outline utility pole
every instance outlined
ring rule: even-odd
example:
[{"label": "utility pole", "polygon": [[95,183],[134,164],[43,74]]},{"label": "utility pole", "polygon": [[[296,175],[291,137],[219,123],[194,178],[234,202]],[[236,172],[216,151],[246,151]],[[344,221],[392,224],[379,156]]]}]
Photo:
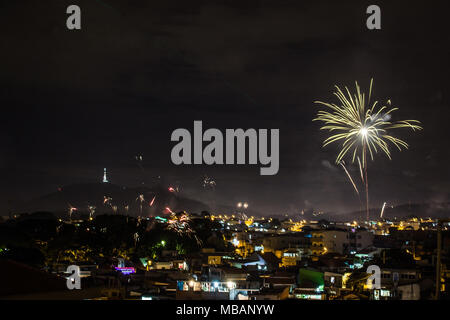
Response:
[{"label": "utility pole", "polygon": [[445,223],[449,223],[450,219],[437,219],[437,244],[436,265],[436,276],[435,287],[436,285],[435,292],[435,300],[438,300],[439,298],[441,286],[441,275],[442,267],[441,269],[442,241],[442,225]]},{"label": "utility pole", "polygon": [[435,300],[439,300],[440,289],[441,285],[441,245],[442,239],[441,241],[442,236],[441,231],[441,223],[438,219],[437,222],[437,249],[436,268],[436,272],[435,293]]}]

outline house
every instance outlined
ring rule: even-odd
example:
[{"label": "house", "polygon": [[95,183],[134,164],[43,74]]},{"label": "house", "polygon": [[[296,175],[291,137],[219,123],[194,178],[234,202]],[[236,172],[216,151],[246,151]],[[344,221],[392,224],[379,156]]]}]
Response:
[{"label": "house", "polygon": [[267,271],[271,272],[272,271],[277,269],[278,268],[281,261],[274,253],[270,252],[264,252],[266,253],[262,253],[261,256],[263,258],[266,263]]},{"label": "house", "polygon": [[161,270],[168,270],[173,268],[173,264],[172,261],[154,261],[152,264],[152,269]]},{"label": "house", "polygon": [[289,288],[289,292],[291,292],[294,287],[295,287],[297,283],[296,274],[285,271],[278,271],[271,275],[265,275],[260,277],[263,278],[263,287],[266,288],[278,288],[287,287]]},{"label": "house", "polygon": [[318,258],[317,262],[312,263],[312,266],[317,269],[324,272],[326,271],[339,273],[343,273],[349,268],[348,263],[349,265],[349,259],[345,256],[341,254],[337,253],[327,253],[322,255]]},{"label": "house", "polygon": [[274,254],[281,260],[284,252],[290,249],[298,249],[299,258],[301,259],[302,255],[305,255],[309,253],[310,243],[310,239],[306,237],[304,233],[300,232],[296,233],[289,233],[280,235],[274,234],[264,237],[262,243],[264,253],[272,252]]},{"label": "house", "polygon": [[231,262],[231,265],[237,268],[244,268],[247,270],[259,270],[264,271],[268,270],[267,262],[266,262],[262,256],[262,254],[254,253],[245,259],[241,259],[235,260]]},{"label": "house", "polygon": [[397,287],[398,295],[401,301],[402,300],[420,300],[420,293],[421,289],[419,283],[409,283],[411,284],[400,285]]},{"label": "house", "polygon": [[299,270],[298,279],[298,283],[297,288],[294,289],[293,292],[294,297],[298,299],[317,300],[325,300],[325,288],[324,273],[315,270],[303,268]]},{"label": "house", "polygon": [[245,270],[237,268],[229,267],[222,267],[220,268],[221,272],[221,280],[225,282],[230,282],[228,281],[237,282],[243,282],[247,280],[248,274]]},{"label": "house", "polygon": [[331,252],[333,253],[346,254],[348,253],[353,254],[365,248],[372,246],[374,234],[364,229],[357,229],[353,228],[349,230],[341,229],[335,229],[319,230],[310,232],[312,235],[311,240],[312,244],[311,248],[313,255],[319,255]]},{"label": "house", "polygon": [[372,246],[374,237],[373,233],[367,230],[363,229],[356,229],[352,228],[347,234],[347,240],[344,246],[344,253],[349,253],[351,254],[356,253],[361,250]]},{"label": "house", "polygon": [[200,262],[202,266],[210,265],[215,266],[219,266],[225,264],[226,264],[234,258],[234,254],[231,252],[216,252],[214,248],[203,248],[201,253],[196,257],[192,257],[191,265],[194,266],[198,265]]},{"label": "house", "polygon": [[285,267],[296,266],[297,264],[301,259],[301,253],[300,249],[294,248],[289,248],[283,252],[281,260],[280,267]]},{"label": "house", "polygon": [[346,248],[345,246],[348,241],[348,232],[344,230],[337,229],[335,230],[319,230],[311,232],[311,248],[312,254],[318,256],[330,252],[343,254]]},{"label": "house", "polygon": [[325,271],[324,274],[324,289],[327,294],[328,299],[334,299],[340,296],[341,296],[343,289],[343,282],[344,274],[337,273]]},{"label": "house", "polygon": [[289,296],[289,287],[280,287],[278,288],[264,288],[259,292],[257,293],[253,293],[249,294],[249,300],[284,300],[288,298]]}]

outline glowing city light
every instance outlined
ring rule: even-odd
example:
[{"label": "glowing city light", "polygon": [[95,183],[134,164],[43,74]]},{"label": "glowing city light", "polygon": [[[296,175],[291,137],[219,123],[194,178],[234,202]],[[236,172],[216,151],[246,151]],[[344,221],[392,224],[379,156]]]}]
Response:
[{"label": "glowing city light", "polygon": [[116,270],[121,272],[121,273],[125,275],[132,274],[136,272],[134,268],[132,267],[115,267]]}]

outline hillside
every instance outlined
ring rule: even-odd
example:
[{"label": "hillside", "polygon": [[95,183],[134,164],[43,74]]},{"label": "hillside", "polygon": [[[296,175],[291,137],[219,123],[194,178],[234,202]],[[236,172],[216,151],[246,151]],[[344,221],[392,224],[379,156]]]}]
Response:
[{"label": "hillside", "polygon": [[[70,206],[78,209],[73,211],[73,215],[89,213],[89,206],[95,206],[95,214],[117,212],[123,214],[128,214],[134,216],[140,215],[142,202],[142,216],[153,216],[162,214],[166,212],[165,208],[167,207],[176,212],[184,210],[190,212],[200,212],[204,210],[208,211],[210,210],[208,206],[198,201],[182,197],[176,193],[162,187],[147,188],[149,187],[128,188],[109,183],[90,183],[88,184],[80,184],[65,186],[61,188],[56,192],[34,199],[16,207],[14,212],[24,212],[47,211],[53,212],[59,217],[67,217]],[[144,201],[139,200],[142,194]],[[152,198],[156,198],[151,205]],[[105,197],[109,199],[105,202]]]}]

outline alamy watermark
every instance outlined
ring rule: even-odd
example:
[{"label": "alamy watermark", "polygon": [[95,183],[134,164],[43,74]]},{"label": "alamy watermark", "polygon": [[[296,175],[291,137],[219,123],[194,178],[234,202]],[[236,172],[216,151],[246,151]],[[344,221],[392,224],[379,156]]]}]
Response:
[{"label": "alamy watermark", "polygon": [[[171,155],[172,163],[176,165],[187,164],[185,165],[197,164],[218,165],[249,164],[253,165],[258,163],[264,166],[260,168],[260,175],[274,175],[278,173],[279,167],[279,129],[248,129],[244,131],[243,129],[225,129],[225,136],[219,129],[211,128],[203,132],[202,121],[194,121],[194,131],[193,138],[188,129],[180,128],[173,131],[171,137],[171,141],[179,142],[172,148]],[[209,143],[203,147],[203,142]],[[270,143],[270,154],[268,151]]]},{"label": "alamy watermark", "polygon": [[367,18],[366,23],[366,25],[369,30],[380,30],[381,28],[381,10],[379,6],[377,5],[371,5],[367,7],[366,13],[371,15]]},{"label": "alamy watermark", "polygon": [[371,275],[367,278],[366,284],[368,288],[377,289],[381,289],[381,270],[379,266],[377,265],[371,265],[367,268],[366,272]]},{"label": "alamy watermark", "polygon": [[66,273],[70,274],[67,278],[66,284],[68,289],[70,290],[77,289],[81,289],[80,267],[76,265],[70,265],[67,269]]},{"label": "alamy watermark", "polygon": [[[66,20],[66,26],[68,30],[81,30],[81,8],[77,5],[69,5],[66,10],[66,14],[70,14],[69,15]],[[369,15],[366,20],[366,27],[370,30],[381,30],[381,8],[377,5],[369,5],[366,10],[366,14],[370,14]]]}]

